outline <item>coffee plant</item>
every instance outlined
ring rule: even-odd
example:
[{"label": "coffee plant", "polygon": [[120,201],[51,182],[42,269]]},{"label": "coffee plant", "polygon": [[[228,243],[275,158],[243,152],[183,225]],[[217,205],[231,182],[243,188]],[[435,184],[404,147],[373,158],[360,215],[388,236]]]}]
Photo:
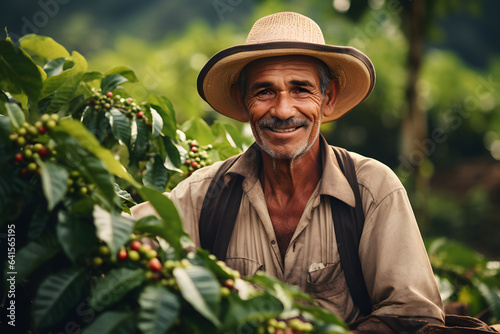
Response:
[{"label": "coffee plant", "polygon": [[[181,125],[177,124],[173,107],[166,97],[153,95],[141,101],[126,92],[138,79],[131,69],[121,66],[104,73],[89,71],[85,58],[76,51],[71,53],[49,37],[26,35],[16,45],[8,38],[0,41],[0,216],[2,264],[2,333],[18,332],[57,333],[61,332],[110,333],[347,333],[347,326],[334,315],[315,305],[310,296],[260,272],[253,278],[244,278],[205,250],[197,248],[183,229],[181,219],[172,202],[163,194],[196,170],[242,151],[250,144],[233,125],[217,121],[210,127],[200,119],[191,119]],[[130,207],[141,201],[149,201],[157,211],[157,215],[136,219],[130,215]]]},{"label": "coffee plant", "polygon": [[443,301],[447,307],[461,306],[463,315],[467,315],[477,317],[490,324],[500,322],[500,262],[489,258],[467,246],[459,242],[440,237],[426,239],[426,247],[436,278]]}]

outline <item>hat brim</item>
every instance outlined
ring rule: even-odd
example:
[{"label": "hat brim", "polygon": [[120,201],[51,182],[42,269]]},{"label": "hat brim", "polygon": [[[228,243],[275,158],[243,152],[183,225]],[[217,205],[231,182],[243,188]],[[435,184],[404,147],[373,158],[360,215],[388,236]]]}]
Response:
[{"label": "hat brim", "polygon": [[374,88],[375,80],[375,71],[373,65],[368,57],[355,48],[299,42],[270,42],[266,43],[239,45],[222,50],[211,58],[200,72],[197,82],[198,93],[213,109],[226,116],[239,121],[245,121],[243,110],[238,109],[231,96],[231,87],[238,82],[241,70],[252,61],[263,58],[290,55],[302,55],[315,57],[323,61],[330,69],[340,83],[340,93],[337,99],[334,112],[327,117],[323,117],[323,123],[334,121],[347,113],[368,97]]}]

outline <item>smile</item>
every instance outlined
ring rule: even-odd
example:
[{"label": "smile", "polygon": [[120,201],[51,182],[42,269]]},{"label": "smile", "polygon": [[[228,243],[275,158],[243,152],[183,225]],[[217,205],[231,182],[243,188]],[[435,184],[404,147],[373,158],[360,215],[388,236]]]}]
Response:
[{"label": "smile", "polygon": [[270,129],[271,131],[279,133],[283,133],[292,132],[299,128],[300,127],[293,127],[295,128],[279,129]]}]

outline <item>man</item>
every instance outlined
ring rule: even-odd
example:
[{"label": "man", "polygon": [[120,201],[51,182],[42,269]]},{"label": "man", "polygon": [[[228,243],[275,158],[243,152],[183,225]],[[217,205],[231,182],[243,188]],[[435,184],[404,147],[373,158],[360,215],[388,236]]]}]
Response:
[{"label": "man", "polygon": [[[391,332],[404,328],[396,323],[443,323],[442,303],[420,234],[404,188],[392,171],[381,163],[354,153],[349,153],[354,163],[365,221],[359,247],[362,272],[373,307],[369,317],[363,318],[359,306],[354,303],[340,262],[330,203],[331,196],[355,208],[355,195],[339,165],[335,154],[320,134],[320,123],[336,120],[368,97],[374,86],[375,74],[371,61],[357,49],[326,45],[319,27],[304,15],[286,12],[267,16],[257,21],[250,32],[246,44],[223,50],[211,58],[202,70],[198,79],[198,92],[217,111],[236,120],[249,121],[256,143],[236,160],[223,177],[225,183],[237,175],[242,177],[242,196],[225,256],[226,264],[248,277],[261,270],[307,292],[322,305],[355,327],[354,332]],[[182,213],[186,230],[196,244],[200,245],[199,222],[205,196],[210,183],[221,166],[220,162],[200,170],[178,185],[169,195]],[[151,207],[145,204],[133,210],[135,216],[151,214]]]}]

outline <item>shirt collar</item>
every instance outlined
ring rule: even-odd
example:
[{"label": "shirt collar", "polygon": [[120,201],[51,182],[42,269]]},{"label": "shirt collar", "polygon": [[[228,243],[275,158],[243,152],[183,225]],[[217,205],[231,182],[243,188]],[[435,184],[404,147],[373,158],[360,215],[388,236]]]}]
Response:
[{"label": "shirt collar", "polygon": [[321,150],[323,165],[323,170],[322,177],[320,181],[319,190],[320,195],[325,195],[332,196],[344,202],[352,207],[355,207],[355,198],[354,193],[347,179],[341,170],[335,154],[325,138],[321,134],[320,138],[321,144]]},{"label": "shirt collar", "polygon": [[[318,190],[320,195],[326,195],[335,197],[349,205],[355,208],[355,199],[354,194],[346,178],[340,169],[336,156],[324,137],[320,134],[319,138],[320,142],[320,151],[322,155],[323,167],[322,177],[320,181]],[[252,187],[259,179],[259,173],[261,166],[261,148],[255,143],[243,153],[228,171],[224,178],[227,183],[231,174],[238,174],[243,176],[247,187]]]},{"label": "shirt collar", "polygon": [[257,143],[253,143],[244,153],[240,154],[239,158],[231,167],[226,173],[224,177],[225,182],[228,182],[232,175],[237,174],[243,176],[245,179],[245,183],[253,185],[259,180],[259,174],[261,166],[261,150]]}]

